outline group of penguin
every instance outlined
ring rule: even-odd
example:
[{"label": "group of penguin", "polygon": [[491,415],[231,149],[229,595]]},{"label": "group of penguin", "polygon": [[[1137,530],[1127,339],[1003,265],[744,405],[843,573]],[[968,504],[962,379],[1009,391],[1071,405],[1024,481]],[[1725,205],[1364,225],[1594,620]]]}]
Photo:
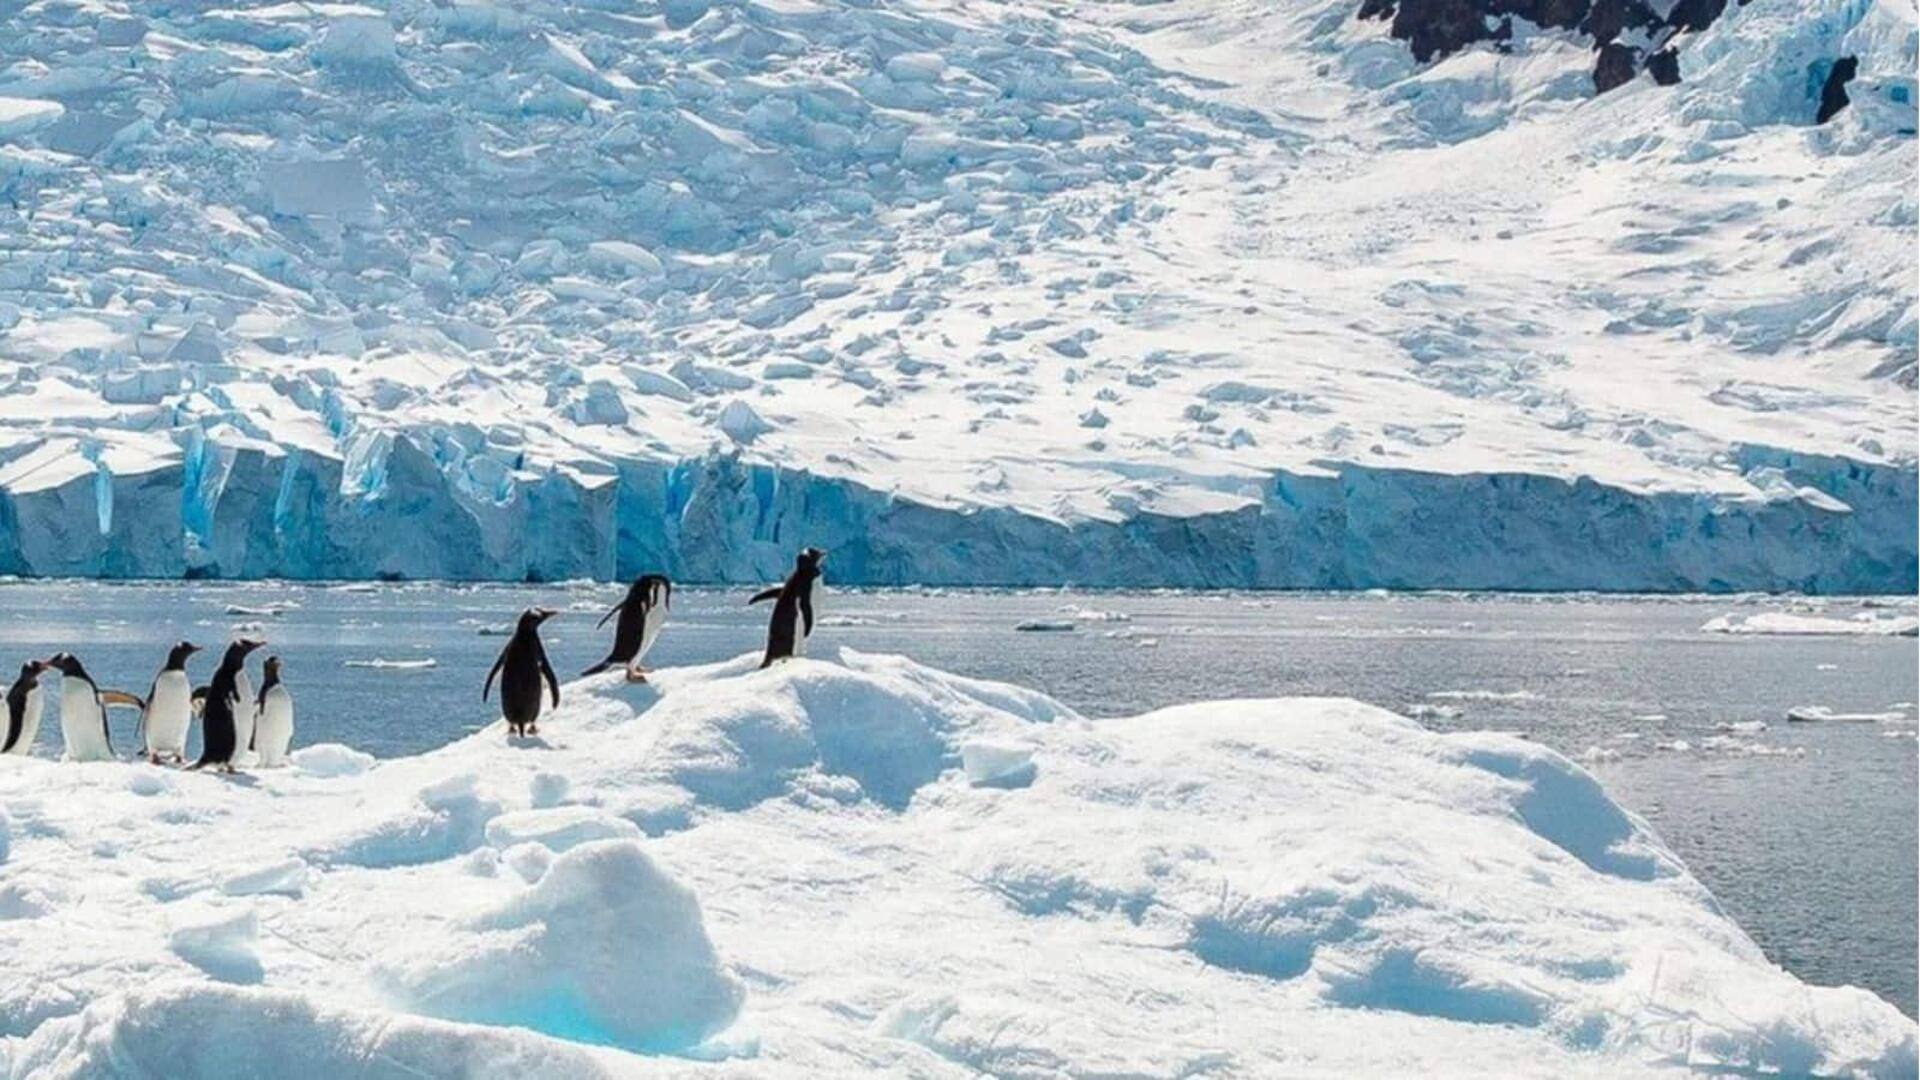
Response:
[{"label": "group of penguin", "polygon": [[115,760],[106,710],[117,705],[139,710],[139,736],[148,762],[184,764],[187,737],[194,713],[202,716],[203,752],[191,768],[211,767],[232,773],[242,752],[252,752],[258,765],[270,767],[284,763],[293,735],[293,698],[281,678],[281,662],[276,655],[265,660],[261,689],[255,695],[244,667],[248,655],[265,642],[243,638],[230,643],[210,684],[193,688],[185,670],[186,660],[201,648],[184,640],[173,646],[144,699],[121,691],[100,689],[74,654],[62,651],[45,660],[28,660],[6,692],[6,727],[0,755],[27,756],[36,739],[45,704],[41,677],[51,670],[61,676],[60,720],[67,761]]},{"label": "group of penguin", "polygon": [[[186,672],[186,662],[200,647],[184,640],[173,646],[145,697],[99,688],[76,656],[68,652],[25,663],[5,693],[6,725],[0,755],[27,756],[36,740],[44,708],[43,676],[51,670],[61,676],[60,720],[67,761],[115,760],[106,710],[115,706],[138,709],[141,745],[148,762],[186,765],[185,749],[193,715],[201,716],[203,750],[191,767],[233,772],[248,751],[257,765],[270,768],[285,762],[293,735],[294,703],[276,655],[265,659],[261,688],[254,693],[245,667],[248,656],[266,642],[240,637],[228,646],[209,684],[194,688]],[[486,701],[497,677],[501,685],[501,706],[512,736],[536,735],[544,689],[556,708],[560,701],[559,684],[539,636],[539,626],[556,612],[537,607],[525,610],[487,677],[481,697]],[[604,660],[582,672],[582,677],[624,666],[629,682],[645,682],[642,661],[658,639],[670,609],[672,582],[657,573],[636,578],[624,599],[600,618],[599,627],[618,614],[612,648]],[[749,605],[774,599],[762,667],[802,654],[814,626],[814,604],[826,552],[810,546],[799,553],[788,579],[751,597]]]},{"label": "group of penguin", "polygon": [[[560,704],[559,685],[539,635],[540,625],[557,612],[536,606],[522,613],[512,634],[487,675],[481,698],[487,700],[496,677],[501,682],[501,710],[513,737],[537,735],[544,690],[555,708]],[[648,573],[634,580],[625,598],[601,617],[599,627],[618,614],[612,649],[604,659],[581,673],[583,678],[623,665],[629,682],[644,682],[646,673],[640,663],[656,641],[669,615],[672,586],[666,576]],[[784,582],[753,595],[749,605],[773,599],[762,669],[784,659],[804,655],[806,641],[813,629],[816,594],[826,553],[817,547],[808,547],[797,553],[794,568]]]}]

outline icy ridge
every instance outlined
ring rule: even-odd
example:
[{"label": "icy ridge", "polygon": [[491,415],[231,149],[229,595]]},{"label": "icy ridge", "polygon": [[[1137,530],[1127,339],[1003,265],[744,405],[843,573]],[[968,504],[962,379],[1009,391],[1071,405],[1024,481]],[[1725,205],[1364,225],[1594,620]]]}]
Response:
[{"label": "icy ridge", "polygon": [[0,780],[0,935],[16,977],[0,986],[0,1076],[53,1077],[141,1071],[184,1077],[246,1075],[301,1064],[315,1075],[728,1076],[1370,1075],[1407,1071],[1535,1076],[1697,1075],[1699,1071],[1896,1077],[1915,1068],[1915,1025],[1870,992],[1807,986],[1771,964],[1650,830],[1574,763],[1525,739],[1489,733],[1436,734],[1386,711],[1339,698],[1212,702],[1093,722],[1030,690],[954,676],[895,657],[844,651],[756,671],[757,657],[658,672],[643,688],[614,675],[569,684],[536,738],[508,748],[499,723],[432,753],[376,763],[337,744],[301,748],[289,767],[234,780],[138,765],[15,759]]}]

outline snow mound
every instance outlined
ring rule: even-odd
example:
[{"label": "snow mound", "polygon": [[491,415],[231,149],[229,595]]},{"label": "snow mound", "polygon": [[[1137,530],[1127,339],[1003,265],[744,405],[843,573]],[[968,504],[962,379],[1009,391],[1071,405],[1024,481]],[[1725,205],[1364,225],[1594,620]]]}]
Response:
[{"label": "snow mound", "polygon": [[1686,1074],[1909,1075],[1916,1065],[1913,1023],[1867,991],[1811,987],[1771,964],[1650,830],[1577,765],[1527,740],[1492,734],[1436,734],[1387,711],[1339,698],[1212,702],[1093,722],[1022,688],[948,675],[902,658],[847,651],[758,670],[756,657],[655,673],[645,686],[604,678],[571,683],[536,744],[509,746],[498,724],[431,753],[350,770],[286,769],[244,784],[190,772],[145,797],[108,772],[27,760],[0,772],[0,813],[12,824],[0,895],[11,978],[0,983],[0,1073],[36,1076],[143,1070],[185,1077],[263,1074],[296,1059],[328,1075],[911,1075]]},{"label": "snow mound", "polygon": [[677,1050],[697,1044],[732,1021],[745,993],[740,983],[722,969],[702,922],[699,903],[692,892],[671,878],[633,840],[587,842],[557,857],[539,881],[520,895],[467,921],[475,933],[452,950],[431,950],[399,960],[385,974],[409,1009],[423,1014],[531,1029],[575,1041],[619,1046],[642,1052]]}]

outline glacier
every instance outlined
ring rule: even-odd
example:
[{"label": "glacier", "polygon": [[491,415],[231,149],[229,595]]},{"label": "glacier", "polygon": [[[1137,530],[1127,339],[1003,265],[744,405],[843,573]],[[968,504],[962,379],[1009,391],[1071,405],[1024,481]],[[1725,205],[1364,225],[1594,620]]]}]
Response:
[{"label": "glacier", "polygon": [[655,571],[704,582],[764,580],[805,543],[832,548],[840,583],[1912,592],[1916,571],[1915,12],[1905,0],[1641,5],[1634,24],[1596,29],[1618,4],[1457,4],[1496,20],[1427,27],[1424,3],[987,4],[939,0],[876,7],[819,2],[455,3],[156,5],[36,0],[0,39],[0,574],[94,577],[604,579]]},{"label": "glacier", "polygon": [[570,683],[536,739],[508,748],[501,721],[426,755],[378,761],[336,743],[297,748],[288,767],[232,778],[126,763],[13,759],[0,773],[0,937],[13,977],[0,986],[0,1075],[631,1076],[1349,1076],[1414,1072],[1506,1076],[1739,1075],[1908,1076],[1916,1069],[1916,1025],[1866,990],[1809,986],[1772,964],[1642,820],[1560,754],[1512,734],[1433,731],[1351,699],[1307,698],[1192,703],[1134,717],[1088,720],[1038,692],[944,673],[901,657],[844,650],[759,671],[755,654],[626,684],[618,672]]}]

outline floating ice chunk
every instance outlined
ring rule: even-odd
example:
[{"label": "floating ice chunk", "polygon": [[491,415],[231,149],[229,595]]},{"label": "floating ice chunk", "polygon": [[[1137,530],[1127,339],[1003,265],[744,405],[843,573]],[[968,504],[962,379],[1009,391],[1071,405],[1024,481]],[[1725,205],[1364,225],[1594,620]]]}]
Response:
[{"label": "floating ice chunk", "polygon": [[1502,702],[1534,700],[1536,696],[1533,692],[1525,690],[1504,691],[1485,689],[1470,689],[1468,690],[1449,690],[1429,692],[1426,697],[1438,700],[1452,700]]},{"label": "floating ice chunk", "polygon": [[1066,619],[1032,619],[1019,622],[1014,626],[1014,630],[1021,632],[1071,632],[1077,630],[1077,625],[1074,621]]},{"label": "floating ice chunk", "polygon": [[1734,734],[1757,734],[1767,730],[1768,724],[1764,721],[1738,721],[1734,722],[1719,722],[1715,724],[1715,731]]},{"label": "floating ice chunk", "polygon": [[437,660],[432,658],[416,659],[401,659],[373,658],[371,659],[350,659],[343,662],[343,666],[351,668],[403,671],[423,670],[437,667]]},{"label": "floating ice chunk", "polygon": [[1884,616],[1865,611],[1849,619],[1778,612],[1764,612],[1747,616],[1731,614],[1713,617],[1701,626],[1702,631],[1715,633],[1765,635],[1811,635],[1920,636],[1920,616]]},{"label": "floating ice chunk", "polygon": [[1849,722],[1872,723],[1896,723],[1905,719],[1905,711],[1869,712],[1838,712],[1827,706],[1810,705],[1791,708],[1786,712],[1786,719],[1791,722]]}]

